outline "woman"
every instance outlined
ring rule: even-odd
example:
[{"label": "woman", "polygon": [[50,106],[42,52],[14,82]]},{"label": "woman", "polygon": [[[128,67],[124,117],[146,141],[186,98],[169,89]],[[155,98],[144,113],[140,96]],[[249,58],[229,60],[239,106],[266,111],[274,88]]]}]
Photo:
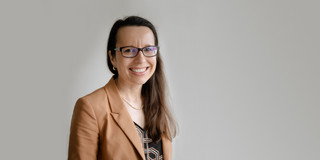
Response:
[{"label": "woman", "polygon": [[104,160],[113,159],[120,160],[151,159],[159,159],[170,160],[172,155],[172,139],[176,133],[176,125],[170,113],[166,102],[165,91],[166,84],[158,44],[158,37],[155,28],[148,20],[136,16],[132,16],[124,19],[116,21],[110,32],[107,48],[107,61],[109,69],[114,75],[105,86],[95,91],[90,94],[78,99],[75,106],[71,123],[68,160],[90,160],[99,159]]}]

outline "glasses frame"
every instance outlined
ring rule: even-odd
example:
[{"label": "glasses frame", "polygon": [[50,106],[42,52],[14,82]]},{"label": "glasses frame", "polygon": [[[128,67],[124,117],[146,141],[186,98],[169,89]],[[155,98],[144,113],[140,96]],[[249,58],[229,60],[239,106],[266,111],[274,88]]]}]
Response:
[{"label": "glasses frame", "polygon": [[[120,51],[122,56],[128,58],[133,58],[137,56],[140,51],[142,52],[145,57],[153,57],[157,55],[159,51],[159,46],[148,46],[141,48],[130,46],[124,46],[122,47],[117,48],[113,49],[116,51]],[[138,51],[136,55],[131,57],[125,56],[123,54],[122,49],[127,47],[130,47],[138,49]],[[156,47],[157,49],[157,53],[154,55],[150,56],[144,55],[146,54],[142,51],[146,48],[148,48],[149,47]]]}]

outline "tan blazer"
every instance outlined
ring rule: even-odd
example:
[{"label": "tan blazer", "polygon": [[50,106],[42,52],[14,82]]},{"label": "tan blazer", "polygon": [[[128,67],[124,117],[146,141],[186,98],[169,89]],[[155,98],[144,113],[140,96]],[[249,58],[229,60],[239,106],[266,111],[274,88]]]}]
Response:
[{"label": "tan blazer", "polygon": [[[144,150],[137,130],[120,96],[114,80],[112,77],[109,82],[103,87],[81,98],[79,98],[75,105],[71,123],[69,144],[68,159],[73,160],[145,160]],[[164,160],[171,160],[172,152],[172,142],[163,134],[162,139],[163,152]]]}]

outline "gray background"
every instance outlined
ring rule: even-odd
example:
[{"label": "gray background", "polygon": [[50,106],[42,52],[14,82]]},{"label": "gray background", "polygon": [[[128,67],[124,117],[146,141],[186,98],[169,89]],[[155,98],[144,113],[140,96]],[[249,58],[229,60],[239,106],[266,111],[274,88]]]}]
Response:
[{"label": "gray background", "polygon": [[227,160],[320,160],[320,84],[320,62],[319,0],[213,0],[209,1],[161,0],[39,0],[18,1],[0,0],[0,20],[1,24],[0,35],[1,105],[0,116],[1,129],[0,144],[0,159],[56,160],[67,158],[68,137],[72,112],[76,99],[89,93],[105,84],[111,76],[105,65],[105,48],[109,30],[116,19],[129,15],[137,15],[145,17],[154,23],[158,29],[161,49],[165,64],[165,68],[170,90],[170,98],[174,114],[180,126],[180,133],[174,140],[174,160],[208,159]]}]

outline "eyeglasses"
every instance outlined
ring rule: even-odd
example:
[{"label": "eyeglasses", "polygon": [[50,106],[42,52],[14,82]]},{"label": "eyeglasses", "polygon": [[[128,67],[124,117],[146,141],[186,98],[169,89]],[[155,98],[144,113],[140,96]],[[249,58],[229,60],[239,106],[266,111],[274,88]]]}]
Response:
[{"label": "eyeglasses", "polygon": [[113,50],[118,51],[120,51],[123,57],[132,58],[136,56],[140,52],[138,51],[142,51],[143,55],[147,57],[152,57],[157,55],[159,48],[159,46],[150,46],[142,48],[133,47],[129,46],[125,46],[125,47],[116,48]]}]

